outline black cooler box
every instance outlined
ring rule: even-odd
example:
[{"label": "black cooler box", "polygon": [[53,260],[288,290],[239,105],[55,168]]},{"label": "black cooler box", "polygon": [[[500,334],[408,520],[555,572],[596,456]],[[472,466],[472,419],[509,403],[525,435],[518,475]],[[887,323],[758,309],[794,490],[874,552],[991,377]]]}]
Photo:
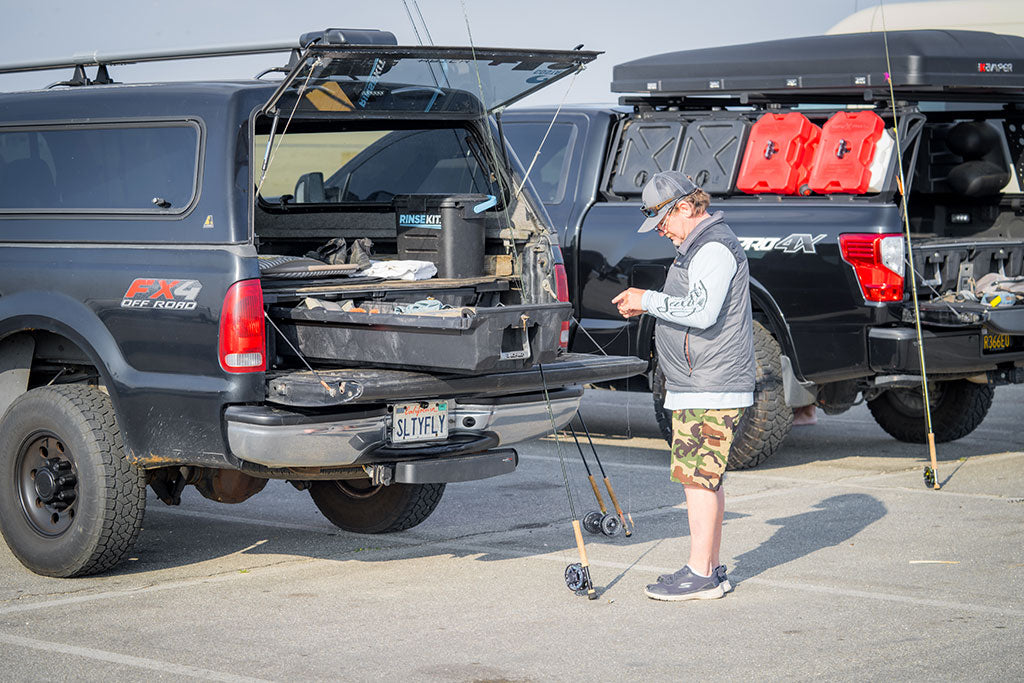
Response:
[{"label": "black cooler box", "polygon": [[445,279],[477,277],[484,273],[485,210],[494,204],[493,198],[486,195],[461,194],[457,195],[399,195],[394,198],[397,224],[397,246],[400,259],[427,261],[435,264],[438,270],[437,277]]}]

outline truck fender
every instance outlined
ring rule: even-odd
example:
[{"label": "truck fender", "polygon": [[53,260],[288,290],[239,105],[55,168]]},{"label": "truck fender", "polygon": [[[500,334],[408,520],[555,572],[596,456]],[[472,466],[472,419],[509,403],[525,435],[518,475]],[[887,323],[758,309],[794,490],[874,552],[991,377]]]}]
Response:
[{"label": "truck fender", "polygon": [[[121,388],[125,387],[157,385],[150,373],[139,372],[127,363],[110,332],[95,313],[83,303],[61,293],[40,291],[25,291],[0,298],[0,352],[6,356],[9,349],[16,349],[20,358],[26,357],[30,368],[32,353],[25,353],[23,339],[27,336],[19,333],[41,330],[63,336],[76,345],[98,372],[110,396],[126,447],[126,452],[132,452],[133,435],[123,420]],[[17,365],[18,361],[8,361],[3,369],[12,372],[23,371],[18,380],[22,389],[12,388],[13,396],[4,396],[12,401],[27,388],[27,374],[24,367],[8,369],[7,365]]]},{"label": "truck fender", "polygon": [[764,319],[763,323],[773,335],[780,346],[783,354],[788,360],[795,379],[800,383],[804,382],[789,326],[776,301],[764,286],[756,278],[750,277],[750,296],[753,313],[760,313]]},{"label": "truck fender", "polygon": [[[110,385],[119,375],[123,376],[129,368],[109,331],[92,310],[82,303],[62,293],[37,291],[24,291],[0,298],[0,340],[21,331],[43,330],[63,336],[75,343],[97,369],[106,384]],[[39,313],[45,311],[45,316]]]}]

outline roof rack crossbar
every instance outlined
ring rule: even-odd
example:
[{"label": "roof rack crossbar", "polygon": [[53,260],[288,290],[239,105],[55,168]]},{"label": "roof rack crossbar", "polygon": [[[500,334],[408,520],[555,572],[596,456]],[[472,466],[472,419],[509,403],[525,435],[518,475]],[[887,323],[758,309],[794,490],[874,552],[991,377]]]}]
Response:
[{"label": "roof rack crossbar", "polygon": [[5,64],[0,64],[0,74],[51,70],[89,66],[102,66],[132,64],[136,63],[253,55],[286,52],[299,49],[298,40],[287,43],[270,43],[172,50],[116,53],[101,53],[97,51],[90,53],[79,53],[69,58]]}]

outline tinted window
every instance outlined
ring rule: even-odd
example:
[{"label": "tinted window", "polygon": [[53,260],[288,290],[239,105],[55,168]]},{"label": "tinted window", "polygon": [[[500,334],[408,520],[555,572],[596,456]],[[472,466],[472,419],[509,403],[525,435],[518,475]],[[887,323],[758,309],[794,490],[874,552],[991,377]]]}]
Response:
[{"label": "tinted window", "polygon": [[[529,179],[543,202],[547,204],[557,204],[563,200],[568,172],[568,166],[576,136],[576,126],[568,123],[557,123],[552,126],[546,140],[543,140],[548,127],[547,123],[506,122],[503,127],[505,135],[525,168],[529,169],[532,162],[533,166],[529,171]],[[541,153],[533,161],[539,147]]]},{"label": "tinted window", "polygon": [[[292,195],[291,203],[319,204],[386,203],[398,194],[498,194],[497,186],[491,183],[481,165],[482,154],[474,140],[465,129],[421,129],[382,131],[356,131],[290,134],[282,137],[259,193],[272,201],[284,195]],[[266,146],[266,136],[257,136],[256,151]]]},{"label": "tinted window", "polygon": [[0,130],[0,209],[32,209],[73,211],[136,212],[141,211],[180,212],[190,204],[195,193],[198,150],[198,128],[190,125],[121,127],[77,127]]}]

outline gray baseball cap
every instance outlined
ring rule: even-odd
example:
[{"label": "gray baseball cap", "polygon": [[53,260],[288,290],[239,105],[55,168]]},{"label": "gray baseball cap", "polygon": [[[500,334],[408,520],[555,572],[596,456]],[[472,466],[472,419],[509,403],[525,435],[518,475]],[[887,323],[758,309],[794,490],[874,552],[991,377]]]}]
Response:
[{"label": "gray baseball cap", "polygon": [[677,200],[689,195],[699,189],[687,176],[678,171],[663,171],[655,174],[644,187],[642,193],[642,210],[647,217],[637,232],[642,233],[654,230],[675,204]]}]

